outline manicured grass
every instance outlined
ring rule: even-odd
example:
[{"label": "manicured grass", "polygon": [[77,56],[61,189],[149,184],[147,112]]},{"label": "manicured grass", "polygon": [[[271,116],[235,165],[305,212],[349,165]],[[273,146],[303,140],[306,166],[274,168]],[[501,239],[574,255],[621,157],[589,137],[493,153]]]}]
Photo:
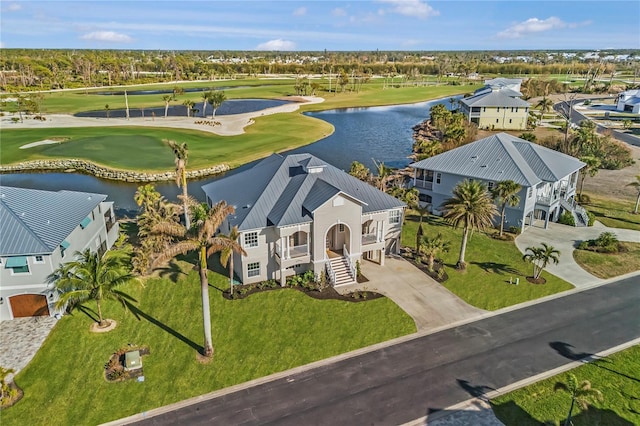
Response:
[{"label": "manicured grass", "polygon": [[[546,284],[538,285],[529,283],[525,278],[532,275],[532,266],[522,260],[522,255],[513,242],[497,240],[483,233],[474,232],[468,242],[466,254],[467,269],[463,271],[456,270],[455,266],[458,258],[462,235],[461,229],[454,229],[440,218],[432,216],[426,218],[423,227],[425,235],[434,236],[440,233],[451,242],[451,250],[440,257],[444,260],[449,279],[443,283],[444,286],[471,305],[488,310],[494,310],[574,288],[571,284],[544,271],[542,277],[546,279]],[[409,214],[403,227],[402,244],[415,248],[415,237],[418,225],[418,215]],[[509,278],[521,280],[519,285],[509,284]]]},{"label": "manicured grass", "polygon": [[595,276],[605,279],[610,278],[640,270],[640,243],[622,242],[621,245],[625,251],[618,253],[598,253],[586,250],[575,250],[573,253],[574,260],[584,269]]},{"label": "manicured grass", "polygon": [[[148,279],[145,288],[132,288],[128,291],[139,300],[137,315],[125,314],[120,305],[108,304],[104,307],[105,316],[118,321],[117,329],[105,334],[89,334],[90,319],[82,313],[66,316],[58,323],[32,362],[16,376],[16,381],[25,392],[24,398],[15,406],[2,412],[2,426],[29,424],[82,425],[97,424],[140,412],[390,339],[417,331],[413,320],[389,299],[384,298],[358,303],[328,300],[315,300],[291,288],[255,294],[245,299],[230,301],[223,298],[221,292],[227,285],[227,277],[210,272],[210,293],[215,356],[210,364],[201,364],[196,359],[196,351],[203,344],[199,279],[191,264],[179,262],[166,271],[168,277]],[[103,377],[103,367],[113,352],[129,343],[148,345],[152,354],[143,358],[145,382],[107,383]]]},{"label": "manicured grass", "polygon": [[590,202],[584,204],[584,207],[595,215],[597,220],[609,227],[637,230],[640,230],[640,214],[634,214],[633,211],[635,202],[635,198],[624,199],[604,197],[600,195],[595,195],[591,193],[586,193],[590,198]]},{"label": "manicured grass", "polygon": [[640,346],[633,347],[592,363],[581,366],[577,368],[491,400],[495,415],[506,425],[531,426],[543,424],[554,425],[563,424],[568,413],[571,400],[568,393],[554,390],[555,383],[560,382],[566,383],[569,374],[574,374],[579,381],[589,380],[593,388],[600,390],[604,398],[602,402],[595,402],[588,410],[582,412],[576,405],[574,409],[572,422],[575,426],[600,425],[615,426],[640,425]]},{"label": "manicured grass", "polygon": [[[220,136],[209,133],[183,129],[132,127],[107,127],[26,129],[2,130],[2,149],[0,153],[0,163],[8,164],[29,160],[49,158],[81,158],[114,168],[146,171],[173,170],[173,153],[161,140],[168,139],[189,143],[189,170],[224,163],[234,167],[271,154],[311,143],[333,132],[333,127],[325,121],[297,114],[278,114],[255,118],[255,124],[247,128],[245,134],[234,136]],[[22,145],[46,139],[67,139],[64,143],[53,145],[43,145],[26,149],[18,149]]]}]

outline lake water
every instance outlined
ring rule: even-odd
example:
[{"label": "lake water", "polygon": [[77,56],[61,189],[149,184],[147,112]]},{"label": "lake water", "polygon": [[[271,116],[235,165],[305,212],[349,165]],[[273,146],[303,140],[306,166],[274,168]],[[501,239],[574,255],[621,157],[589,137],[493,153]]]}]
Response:
[{"label": "lake water", "polygon": [[[387,166],[400,168],[409,164],[412,145],[412,127],[427,118],[429,110],[434,104],[441,103],[449,106],[448,99],[396,106],[340,109],[306,114],[326,121],[334,125],[335,133],[315,143],[287,152],[291,153],[310,153],[347,172],[353,161],[358,161],[373,169],[373,159],[384,162]],[[59,190],[64,189],[109,194],[109,201],[114,201],[116,208],[119,212],[138,209],[132,198],[139,184],[104,180],[88,175],[69,173],[0,174],[1,185],[49,190]],[[205,200],[201,186],[221,177],[217,176],[205,179],[189,181],[188,186],[189,193],[200,200]],[[155,184],[157,189],[168,199],[175,200],[180,192],[173,181]],[[255,163],[250,163],[227,173],[232,175],[250,167]]]}]

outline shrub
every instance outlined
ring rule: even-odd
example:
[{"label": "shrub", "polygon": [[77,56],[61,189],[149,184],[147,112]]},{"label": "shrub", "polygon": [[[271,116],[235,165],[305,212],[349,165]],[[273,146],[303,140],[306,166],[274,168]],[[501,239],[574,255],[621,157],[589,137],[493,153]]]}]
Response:
[{"label": "shrub", "polygon": [[521,228],[517,226],[510,226],[508,229],[509,232],[513,234],[518,235],[521,233]]},{"label": "shrub", "polygon": [[591,212],[587,211],[588,221],[588,226],[593,226],[595,222],[596,218],[596,216]]},{"label": "shrub", "polygon": [[560,216],[558,222],[562,224],[571,226],[575,226],[575,218],[574,218],[572,213],[567,211],[564,211]]},{"label": "shrub", "polygon": [[594,240],[594,244],[598,247],[607,247],[613,245],[617,245],[619,241],[614,233],[610,232],[604,232],[599,235],[597,239]]}]

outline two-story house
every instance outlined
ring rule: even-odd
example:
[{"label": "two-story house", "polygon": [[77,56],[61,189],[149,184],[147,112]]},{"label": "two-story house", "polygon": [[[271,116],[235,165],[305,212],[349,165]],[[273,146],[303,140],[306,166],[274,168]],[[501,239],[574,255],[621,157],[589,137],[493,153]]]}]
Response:
[{"label": "two-story house", "polygon": [[564,210],[573,214],[577,224],[586,224],[588,220],[584,210],[574,202],[579,171],[585,164],[575,158],[505,133],[500,133],[414,163],[410,165],[414,170],[413,186],[419,190],[421,204],[429,206],[435,214],[439,214],[441,204],[452,195],[453,188],[465,179],[481,180],[490,191],[498,181],[511,180],[521,185],[520,202],[517,206],[507,206],[505,214],[505,227],[516,226],[522,230],[536,219],[545,219],[545,229],[550,221],[556,221]]},{"label": "two-story house", "polygon": [[519,91],[521,79],[499,79],[487,80],[483,88],[479,89],[471,96],[459,100],[460,111],[467,117],[469,123],[475,123],[482,129],[526,130],[530,104],[519,97],[523,96]]},{"label": "two-story house", "polygon": [[203,186],[208,204],[212,205],[222,200],[235,207],[235,212],[220,229],[226,234],[234,225],[240,230],[240,242],[248,256],[234,256],[235,275],[245,284],[274,279],[284,285],[288,276],[312,270],[318,277],[324,272],[332,286],[355,282],[355,263],[364,258],[384,265],[385,254],[398,252],[405,204],[400,201],[309,154],[283,155],[273,154],[249,169],[223,178]]},{"label": "two-story house", "polygon": [[74,259],[74,253],[89,248],[100,253],[107,251],[118,238],[118,225],[115,219],[112,202],[106,202],[107,195],[80,192],[64,191],[57,192],[0,186],[0,320],[8,320],[19,317],[54,315],[55,292],[47,277],[61,264]]}]

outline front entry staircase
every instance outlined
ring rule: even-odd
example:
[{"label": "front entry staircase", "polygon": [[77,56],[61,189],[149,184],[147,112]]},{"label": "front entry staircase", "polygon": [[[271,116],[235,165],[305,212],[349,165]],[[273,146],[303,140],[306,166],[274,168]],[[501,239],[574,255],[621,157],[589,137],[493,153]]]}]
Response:
[{"label": "front entry staircase", "polygon": [[330,269],[333,273],[333,277],[331,277],[331,283],[333,286],[337,286],[346,284],[350,284],[356,282],[355,276],[354,276],[346,258],[344,257],[338,257],[329,259],[329,263]]}]

